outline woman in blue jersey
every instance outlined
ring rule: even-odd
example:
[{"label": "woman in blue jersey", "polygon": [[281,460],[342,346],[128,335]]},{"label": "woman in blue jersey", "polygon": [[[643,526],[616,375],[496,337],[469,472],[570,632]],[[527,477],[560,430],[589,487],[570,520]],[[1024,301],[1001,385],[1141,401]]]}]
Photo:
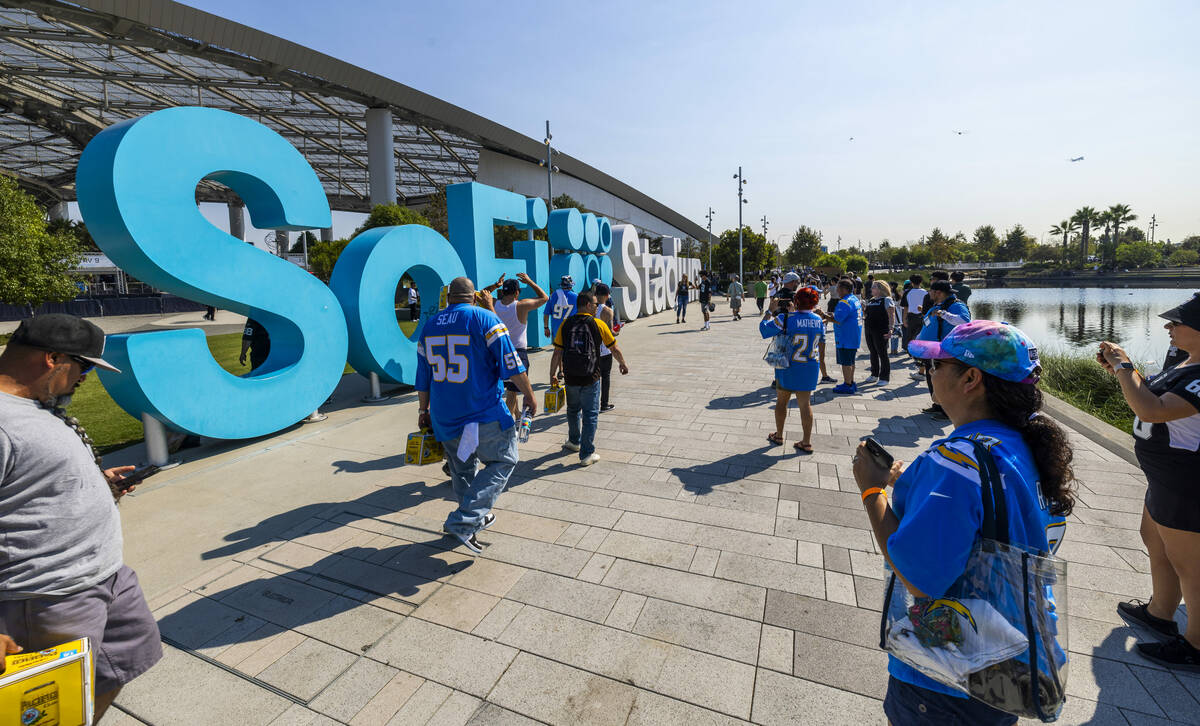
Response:
[{"label": "woman in blue jersey", "polygon": [[782,445],[788,403],[794,394],[802,417],[803,439],[793,444],[798,451],[812,452],[811,435],[813,427],[813,416],[810,400],[811,393],[817,386],[821,368],[817,355],[818,345],[824,341],[824,324],[821,318],[811,310],[819,303],[819,292],[808,287],[798,289],[791,300],[777,299],[779,306],[774,313],[768,310],[760,324],[760,332],[765,339],[782,334],[788,334],[789,368],[775,370],[777,399],[775,410],[776,431],[767,438],[774,445]]},{"label": "woman in blue jersey", "polygon": [[[897,576],[915,597],[940,598],[962,574],[980,531],[983,516],[979,468],[971,438],[986,444],[1000,472],[1009,515],[1010,542],[1042,553],[1056,550],[1074,503],[1072,453],[1064,430],[1040,412],[1043,396],[1036,385],[1041,372],[1033,342],[1018,329],[1000,322],[978,320],[958,326],[940,341],[912,341],[908,347],[914,358],[931,359],[931,385],[955,428],[949,437],[936,442],[905,469],[899,461],[889,471],[878,466],[861,444],[853,459],[853,469],[876,539]],[[933,680],[889,655],[889,685],[883,708],[892,725],[920,724],[1009,725],[1018,719]],[[885,487],[895,484],[890,502]]]}]

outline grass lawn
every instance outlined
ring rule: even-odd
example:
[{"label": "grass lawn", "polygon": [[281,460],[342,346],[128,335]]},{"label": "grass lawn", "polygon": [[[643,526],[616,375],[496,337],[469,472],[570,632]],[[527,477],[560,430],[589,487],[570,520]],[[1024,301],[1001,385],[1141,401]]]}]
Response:
[{"label": "grass lawn", "polygon": [[1081,410],[1131,434],[1134,415],[1125,400],[1117,381],[1092,359],[1062,354],[1042,354],[1040,361],[1043,368],[1042,387],[1052,394],[1068,402]]},{"label": "grass lawn", "polygon": [[[89,375],[86,381],[76,391],[68,410],[85,428],[95,443],[97,452],[101,454],[139,442],[143,437],[141,421],[130,416],[114,402],[95,375]],[[237,375],[245,374],[249,367],[238,364],[241,342],[241,333],[207,336],[208,346],[216,361],[226,370]],[[409,336],[415,327],[415,322],[401,321],[399,326]],[[344,373],[352,373],[353,369],[347,364]]]}]

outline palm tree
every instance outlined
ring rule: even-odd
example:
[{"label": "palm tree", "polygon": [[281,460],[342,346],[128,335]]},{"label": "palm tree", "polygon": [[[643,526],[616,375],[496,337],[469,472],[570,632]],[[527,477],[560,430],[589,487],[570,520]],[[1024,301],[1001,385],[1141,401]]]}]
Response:
[{"label": "palm tree", "polygon": [[1112,240],[1111,245],[1115,255],[1115,250],[1119,241],[1119,235],[1121,226],[1129,223],[1137,219],[1137,215],[1132,214],[1131,209],[1128,205],[1122,204],[1118,204],[1110,207],[1106,213],[1112,226]]},{"label": "palm tree", "polygon": [[1078,224],[1072,219],[1068,219],[1061,222],[1050,229],[1049,233],[1055,235],[1062,235],[1063,241],[1062,245],[1063,255],[1063,262],[1066,263],[1068,258],[1068,247],[1070,234],[1079,230]]},{"label": "palm tree", "polygon": [[1080,224],[1081,240],[1081,258],[1080,263],[1081,267],[1086,266],[1090,234],[1091,227],[1100,223],[1100,213],[1095,209],[1089,206],[1085,206],[1077,210],[1072,217],[1071,221]]}]

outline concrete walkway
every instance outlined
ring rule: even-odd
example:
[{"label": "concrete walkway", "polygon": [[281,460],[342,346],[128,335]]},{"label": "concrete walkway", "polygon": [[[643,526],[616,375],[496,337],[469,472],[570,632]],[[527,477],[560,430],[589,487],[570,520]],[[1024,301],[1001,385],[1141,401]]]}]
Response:
[{"label": "concrete walkway", "polygon": [[[439,529],[453,503],[440,466],[403,466],[404,437],[416,426],[415,396],[333,410],[328,420],[264,439],[199,449],[182,467],[159,475],[122,505],[128,562],[138,570],[167,642],[165,660],[127,687],[105,724],[617,724],[882,724],[886,658],[877,646],[883,567],[849,471],[852,446],[869,433],[907,461],[945,430],[917,412],[929,399],[901,366],[887,391],[867,386],[858,397],[833,397],[826,385],[817,396],[816,454],[801,457],[790,446],[768,447],[774,397],[754,318],[733,323],[722,306],[710,333],[700,333],[698,310],[687,325],[675,325],[670,313],[629,325],[620,339],[634,373],[614,379],[615,410],[600,416],[599,464],[582,470],[560,447],[566,436],[563,414],[540,416],[480,557],[452,548]],[[1137,532],[1144,481],[1135,466],[1083,436],[1073,435],[1081,489],[1061,553],[1070,560],[1070,701],[1060,724],[1200,723],[1200,677],[1177,676],[1141,660],[1114,609],[1119,599],[1149,596],[1148,562]],[[549,353],[533,356],[534,381],[545,382]]]},{"label": "concrete walkway", "polygon": [[[187,328],[198,328],[204,330],[207,335],[242,332],[247,318],[225,310],[217,310],[214,321],[204,320],[204,311],[162,314],[101,316],[85,318],[97,325],[107,334],[142,332]],[[0,334],[9,334],[16,330],[21,321],[0,321]]]}]

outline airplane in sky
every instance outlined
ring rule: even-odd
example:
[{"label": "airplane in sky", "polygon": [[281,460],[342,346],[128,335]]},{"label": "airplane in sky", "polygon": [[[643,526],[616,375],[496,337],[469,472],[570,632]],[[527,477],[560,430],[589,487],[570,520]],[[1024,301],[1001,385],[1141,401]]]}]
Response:
[{"label": "airplane in sky", "polygon": [[1075,163],[1073,162],[1078,162],[1084,160],[1084,156],[1080,156],[1078,157],[1074,157],[1069,159],[1070,162]]}]

